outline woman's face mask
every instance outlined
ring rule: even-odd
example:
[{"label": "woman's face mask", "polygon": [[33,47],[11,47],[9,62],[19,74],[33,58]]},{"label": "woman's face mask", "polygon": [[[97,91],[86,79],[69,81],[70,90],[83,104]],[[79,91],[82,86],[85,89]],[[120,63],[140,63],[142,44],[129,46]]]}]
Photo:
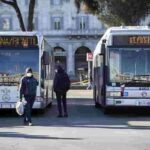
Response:
[{"label": "woman's face mask", "polygon": [[31,77],[32,75],[33,74],[29,72],[28,74],[27,72],[27,77]]}]

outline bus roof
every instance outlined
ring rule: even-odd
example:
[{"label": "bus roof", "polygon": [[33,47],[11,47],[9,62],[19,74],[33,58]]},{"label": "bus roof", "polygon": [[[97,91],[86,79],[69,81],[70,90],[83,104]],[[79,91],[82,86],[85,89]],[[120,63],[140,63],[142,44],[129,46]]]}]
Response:
[{"label": "bus roof", "polygon": [[126,34],[128,35],[129,34],[135,34],[133,33],[140,34],[147,33],[147,31],[149,35],[150,33],[150,27],[148,26],[122,26],[118,27],[114,27],[108,28],[106,32],[110,34],[120,34],[118,35],[123,34],[127,35]]},{"label": "bus roof", "polygon": [[105,41],[108,42],[110,37],[114,35],[150,35],[150,27],[148,26],[122,26],[118,27],[112,27],[108,28],[102,37],[99,41],[94,51],[94,56],[101,53],[101,45],[103,40],[107,40]]},{"label": "bus roof", "polygon": [[34,31],[30,32],[16,31],[15,31],[1,31],[0,34],[0,36],[38,36],[43,35],[39,32]]}]

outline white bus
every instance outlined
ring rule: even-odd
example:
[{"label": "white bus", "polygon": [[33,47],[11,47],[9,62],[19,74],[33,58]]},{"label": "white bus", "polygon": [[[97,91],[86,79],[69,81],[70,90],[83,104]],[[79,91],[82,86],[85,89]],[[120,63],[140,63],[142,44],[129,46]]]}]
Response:
[{"label": "white bus", "polygon": [[38,81],[39,83],[38,87],[37,88],[37,94],[35,102],[33,108],[36,109],[42,109],[46,108],[47,105],[51,104],[53,96],[52,87],[53,78],[54,74],[54,62],[53,51],[44,38],[41,34],[34,32],[0,32],[0,109],[14,109],[17,101],[19,100],[19,92],[18,90],[19,86],[19,82],[21,78],[25,73],[25,69],[30,66],[33,70],[34,75]]},{"label": "white bus", "polygon": [[102,106],[107,113],[108,108],[127,107],[150,107],[150,27],[141,26],[131,27],[126,26],[124,27],[112,27],[108,29],[98,43],[94,52],[93,64],[94,94],[95,106]]}]

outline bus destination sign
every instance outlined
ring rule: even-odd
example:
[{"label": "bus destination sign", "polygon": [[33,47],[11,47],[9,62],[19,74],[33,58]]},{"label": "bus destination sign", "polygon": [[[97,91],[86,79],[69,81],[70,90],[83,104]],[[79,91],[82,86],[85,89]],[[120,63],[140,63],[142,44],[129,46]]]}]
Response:
[{"label": "bus destination sign", "polygon": [[37,37],[35,36],[0,36],[0,48],[36,48],[38,43],[37,41]]},{"label": "bus destination sign", "polygon": [[116,36],[113,36],[113,45],[119,45],[117,46],[122,45],[149,45],[150,47],[150,35],[129,35],[131,36],[125,35],[120,35]]}]

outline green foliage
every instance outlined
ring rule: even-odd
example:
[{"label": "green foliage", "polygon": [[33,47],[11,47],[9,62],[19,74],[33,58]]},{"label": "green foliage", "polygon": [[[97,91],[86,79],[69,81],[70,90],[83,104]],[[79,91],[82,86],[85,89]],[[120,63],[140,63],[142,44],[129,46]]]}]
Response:
[{"label": "green foliage", "polygon": [[[110,26],[121,25],[137,25],[141,22],[139,21],[146,16],[148,12],[148,6],[150,6],[150,0],[111,0],[75,0],[79,3],[81,4],[85,3],[88,8],[88,12],[93,13],[91,14],[96,14],[100,20]],[[82,6],[80,5],[79,5],[77,6]]]}]

